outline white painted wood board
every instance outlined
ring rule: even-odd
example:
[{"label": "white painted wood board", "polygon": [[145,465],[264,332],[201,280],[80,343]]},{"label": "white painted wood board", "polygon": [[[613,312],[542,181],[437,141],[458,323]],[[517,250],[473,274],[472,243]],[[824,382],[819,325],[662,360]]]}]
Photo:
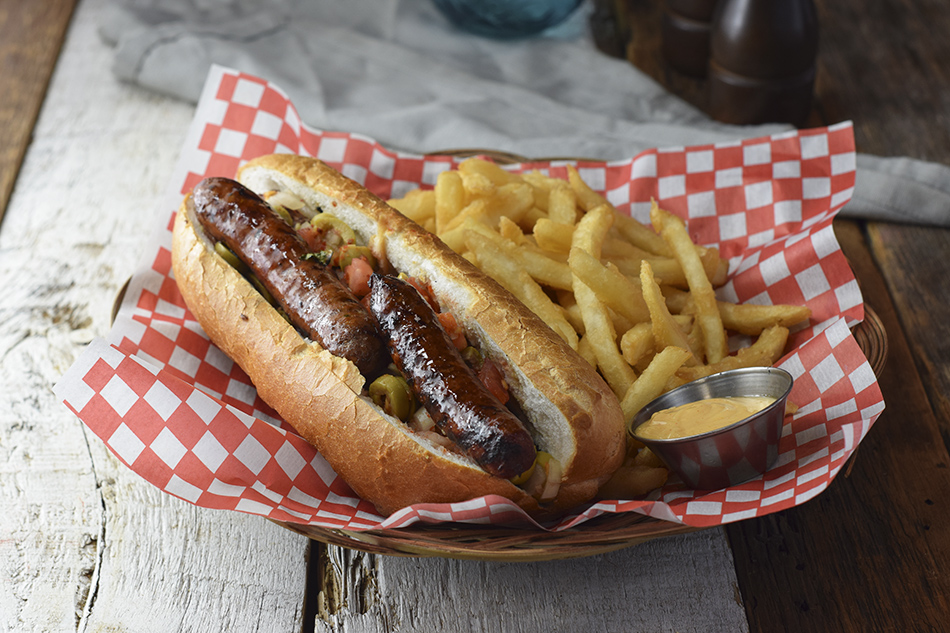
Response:
[{"label": "white painted wood board", "polygon": [[301,629],[308,540],[257,517],[199,509],[162,493],[120,464],[54,396],[50,388],[90,339],[107,334],[113,300],[135,265],[175,161],[194,108],[115,81],[110,72],[110,52],[96,34],[96,18],[109,4],[104,0],[91,0],[78,6],[0,233],[0,437],[0,631],[291,631]]},{"label": "white painted wood board", "polygon": [[340,633],[427,632],[487,633],[570,632],[735,633],[749,630],[723,530],[718,528],[650,541],[610,553],[590,557],[544,562],[516,563],[384,557],[362,554],[335,547],[328,549],[329,579],[324,582],[326,596],[315,619],[315,631]]},{"label": "white painted wood board", "polygon": [[110,72],[111,55],[96,33],[97,17],[110,6],[108,0],[81,0],[0,234],[0,505],[0,631],[299,631],[556,631],[560,630],[747,631],[743,607],[738,603],[732,560],[721,529],[655,541],[602,556],[544,563],[499,563],[370,556],[334,547],[324,548],[333,580],[324,590],[324,608],[311,623],[303,620],[308,540],[258,517],[199,509],[162,493],[126,469],[52,394],[51,387],[88,341],[107,332],[113,299],[133,268],[191,119],[192,107],[115,81]]}]

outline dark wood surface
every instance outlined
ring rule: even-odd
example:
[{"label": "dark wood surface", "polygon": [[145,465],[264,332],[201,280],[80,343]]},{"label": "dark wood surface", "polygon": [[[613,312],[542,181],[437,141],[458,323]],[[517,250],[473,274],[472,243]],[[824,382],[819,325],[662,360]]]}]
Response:
[{"label": "dark wood surface", "polygon": [[[753,632],[800,632],[945,631],[950,629],[950,461],[946,447],[950,436],[950,230],[838,219],[835,231],[860,281],[867,303],[878,312],[888,333],[889,353],[880,381],[887,408],[864,441],[848,476],[840,475],[826,492],[794,509],[726,527],[734,554],[740,592]],[[852,120],[859,152],[887,156],[906,156],[950,165],[950,4],[941,0],[816,0],[820,23],[820,40],[814,105],[809,126]],[[604,50],[619,54],[694,105],[706,108],[705,82],[678,74],[666,65],[660,52],[660,20],[663,3],[643,0],[616,1],[599,4],[597,31]],[[613,13],[614,23],[602,16]]]},{"label": "dark wood surface", "polygon": [[28,2],[5,0],[0,5],[0,219],[1,223],[40,108],[74,8],[77,0],[32,0]]},{"label": "dark wood surface", "polygon": [[[888,332],[890,352],[880,381],[888,407],[863,443],[850,474],[840,476],[827,491],[798,508],[728,526],[727,531],[734,554],[740,593],[752,631],[950,631],[950,454],[950,337],[950,230],[838,220],[835,228],[860,280],[867,301],[880,315]],[[816,104],[809,123],[822,124],[848,119],[854,122],[858,151],[874,154],[907,156],[950,164],[950,3],[942,0],[817,0],[821,29]],[[43,0],[35,2],[2,2],[0,14],[0,219],[5,210],[76,0]],[[704,83],[680,76],[665,67],[659,52],[659,0],[602,1],[598,15],[598,32],[605,49],[624,55],[671,90],[703,108]]]}]

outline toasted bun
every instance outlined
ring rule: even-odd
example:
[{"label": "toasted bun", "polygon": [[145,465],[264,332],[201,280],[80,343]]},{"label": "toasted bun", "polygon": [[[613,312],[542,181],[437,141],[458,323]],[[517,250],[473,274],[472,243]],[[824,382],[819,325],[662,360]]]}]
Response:
[{"label": "toasted bun", "polygon": [[529,427],[539,447],[553,456],[565,469],[557,497],[544,507],[511,482],[491,476],[467,458],[431,443],[360,395],[365,381],[352,362],[336,357],[300,335],[238,272],[218,256],[195,222],[188,197],[176,219],[173,236],[173,267],[185,301],[210,338],[248,374],[262,398],[319,451],[351,488],[385,515],[413,503],[454,502],[491,494],[507,497],[533,516],[555,515],[590,499],[624,459],[626,435],[619,402],[595,370],[518,300],[435,237],[384,203],[361,186],[315,159],[289,155],[272,155],[253,160],[241,169],[237,179],[256,192],[289,191],[312,207],[334,214],[352,227],[360,240],[372,246],[376,256],[400,271],[428,282],[441,306],[455,314],[469,338],[502,367],[513,395],[528,416]]}]

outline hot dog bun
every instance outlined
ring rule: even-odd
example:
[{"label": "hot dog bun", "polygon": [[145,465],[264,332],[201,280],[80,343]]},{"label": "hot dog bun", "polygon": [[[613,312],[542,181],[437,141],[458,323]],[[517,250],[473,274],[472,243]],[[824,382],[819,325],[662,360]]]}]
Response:
[{"label": "hot dog bun", "polygon": [[312,207],[329,211],[352,227],[360,242],[370,245],[377,257],[399,271],[428,282],[441,306],[455,314],[469,338],[502,367],[513,395],[527,415],[529,428],[539,448],[553,456],[564,470],[556,498],[543,504],[509,481],[492,476],[465,457],[434,445],[361,395],[366,382],[352,362],[336,357],[300,335],[241,274],[220,257],[195,220],[187,196],[174,223],[172,259],[175,275],[185,301],[212,341],[245,370],[263,399],[315,447],[352,489],[386,515],[410,504],[454,502],[487,495],[505,496],[533,516],[555,515],[591,499],[624,459],[626,434],[618,401],[597,372],[519,301],[432,235],[356,183],[316,159],[292,155],[270,155],[253,160],[240,169],[237,179],[255,192],[288,191]]}]

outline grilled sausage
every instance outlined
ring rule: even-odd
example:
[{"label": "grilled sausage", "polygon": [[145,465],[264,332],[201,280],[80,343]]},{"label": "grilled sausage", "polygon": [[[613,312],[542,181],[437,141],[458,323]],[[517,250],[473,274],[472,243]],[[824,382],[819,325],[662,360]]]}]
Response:
[{"label": "grilled sausage", "polygon": [[206,233],[214,240],[222,242],[244,263],[283,309],[295,326],[330,352],[353,362],[365,377],[375,377],[389,364],[390,360],[376,320],[331,269],[312,257],[304,240],[255,193],[233,180],[222,178],[207,178],[194,187],[192,199],[197,218]]},{"label": "grilled sausage", "polygon": [[463,358],[439,324],[438,318],[426,300],[408,283],[397,278],[375,274],[370,281],[369,307],[380,324],[395,362],[412,386],[417,397],[442,432],[489,473],[507,479],[522,474],[532,466],[536,453],[533,441],[519,419],[491,394]]}]

